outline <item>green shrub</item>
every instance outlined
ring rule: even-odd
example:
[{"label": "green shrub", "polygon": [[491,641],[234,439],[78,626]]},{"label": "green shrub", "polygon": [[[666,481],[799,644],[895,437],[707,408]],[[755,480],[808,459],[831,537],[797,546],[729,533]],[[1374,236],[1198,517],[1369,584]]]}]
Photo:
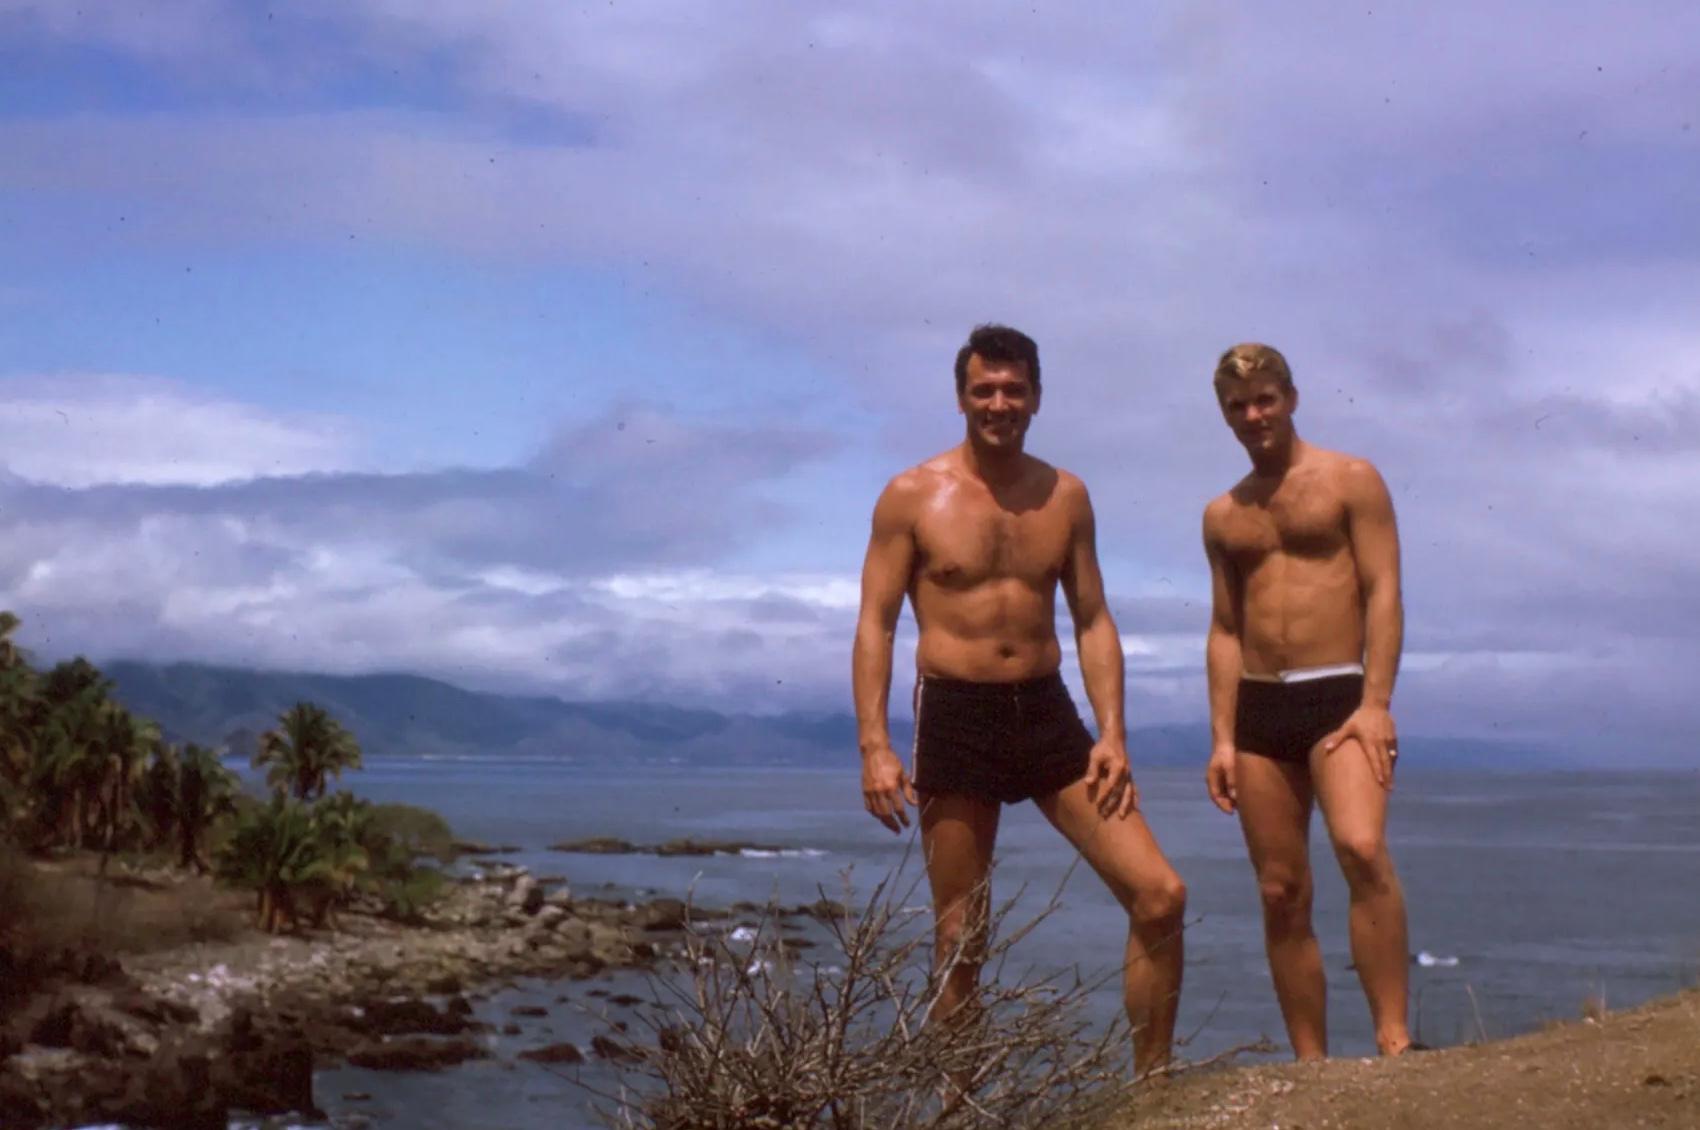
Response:
[{"label": "green shrub", "polygon": [[411,861],[428,857],[442,864],[452,862],[456,855],[453,845],[453,833],[447,822],[435,812],[418,807],[400,804],[382,804],[372,806],[370,827],[374,836],[386,840]]}]

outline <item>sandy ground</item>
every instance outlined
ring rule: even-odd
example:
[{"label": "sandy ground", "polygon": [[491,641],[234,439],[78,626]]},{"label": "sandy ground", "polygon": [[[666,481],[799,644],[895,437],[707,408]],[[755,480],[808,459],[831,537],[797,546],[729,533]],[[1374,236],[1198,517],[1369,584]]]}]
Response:
[{"label": "sandy ground", "polygon": [[1267,1130],[1318,1130],[1323,1127],[1398,1130],[1523,1127],[1545,1130],[1595,1130],[1603,1127],[1700,1128],[1700,990],[1693,990],[1629,1011],[1566,1024],[1512,1039],[1405,1056],[1395,1060],[1351,1059],[1208,1070],[1178,1077],[1132,1100],[1103,1130],[1192,1130],[1251,1126]]}]

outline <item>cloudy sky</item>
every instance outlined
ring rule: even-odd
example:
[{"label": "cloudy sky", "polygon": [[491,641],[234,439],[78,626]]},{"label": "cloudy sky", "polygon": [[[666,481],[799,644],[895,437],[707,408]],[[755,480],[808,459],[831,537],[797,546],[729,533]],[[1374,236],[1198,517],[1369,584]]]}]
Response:
[{"label": "cloudy sky", "polygon": [[0,588],[37,655],[149,656],[333,671],[414,670],[473,686],[765,710],[848,708],[848,645],[869,507],[890,474],[959,439],[949,362],[973,322],[1007,319],[1040,340],[1048,392],[1031,447],[1088,479],[1129,664],[1135,722],[1203,718],[1201,505],[1240,474],[1244,457],[1215,417],[1207,377],[1219,350],[1248,337],[1279,344],[1295,364],[1307,437],[1373,457],[1392,485],[1404,535],[1409,629],[1398,707],[1406,731],[1551,742],[1604,761],[1690,763],[1700,645],[1700,54],[1700,9],[1689,0],[1466,3],[1057,5],[478,3],[471,0],[95,3],[0,0]]}]

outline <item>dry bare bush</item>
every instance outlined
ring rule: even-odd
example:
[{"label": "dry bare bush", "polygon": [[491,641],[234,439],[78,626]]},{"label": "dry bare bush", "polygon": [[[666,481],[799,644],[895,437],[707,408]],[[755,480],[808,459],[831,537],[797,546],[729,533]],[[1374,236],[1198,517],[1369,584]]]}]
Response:
[{"label": "dry bare bush", "polygon": [[1083,1007],[1089,995],[1121,971],[1087,981],[1075,971],[1050,976],[1012,975],[1011,948],[1059,906],[1055,895],[1041,912],[1018,926],[1011,924],[1015,898],[990,912],[991,934],[977,996],[953,1018],[937,1016],[942,978],[931,976],[931,914],[907,905],[918,883],[897,886],[901,868],[876,888],[858,912],[828,922],[835,953],[826,961],[803,962],[793,955],[773,907],[754,928],[754,936],[695,930],[689,940],[690,971],[676,979],[656,979],[652,1005],[638,1012],[645,1036],[622,1035],[620,1048],[602,1049],[624,1057],[618,1090],[595,1089],[615,1126],[686,1130],[789,1128],[956,1130],[969,1127],[1058,1128],[1088,1124],[1119,1103],[1130,1086],[1130,1033],[1120,1018],[1094,1034]]}]

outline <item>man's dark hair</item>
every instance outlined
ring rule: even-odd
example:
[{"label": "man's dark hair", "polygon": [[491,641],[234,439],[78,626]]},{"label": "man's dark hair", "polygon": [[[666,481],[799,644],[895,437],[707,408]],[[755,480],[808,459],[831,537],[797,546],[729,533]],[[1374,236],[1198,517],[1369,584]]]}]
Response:
[{"label": "man's dark hair", "polygon": [[989,323],[976,326],[957,354],[955,365],[956,390],[959,397],[964,393],[967,379],[967,367],[971,356],[978,355],[984,362],[1009,364],[1018,362],[1025,363],[1030,381],[1036,394],[1040,388],[1040,365],[1037,344],[1024,333],[1004,325]]}]

